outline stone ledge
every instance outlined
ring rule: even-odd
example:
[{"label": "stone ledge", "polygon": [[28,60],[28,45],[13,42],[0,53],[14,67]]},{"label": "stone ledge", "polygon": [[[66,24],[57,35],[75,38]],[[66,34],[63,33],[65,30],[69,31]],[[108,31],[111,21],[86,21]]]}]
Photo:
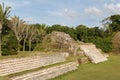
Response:
[{"label": "stone ledge", "polygon": [[51,55],[41,56],[37,56],[22,58],[18,58],[8,59],[0,60],[0,76],[3,76],[19,72],[27,70],[36,68],[49,65],[61,62],[64,62],[66,60],[64,56],[61,54],[54,54],[56,55]]},{"label": "stone ledge", "polygon": [[53,78],[66,73],[70,71],[75,70],[77,69],[78,63],[74,62],[71,62],[57,66],[46,69],[41,70],[34,72],[19,76],[13,77],[10,79],[15,80],[45,80]]}]

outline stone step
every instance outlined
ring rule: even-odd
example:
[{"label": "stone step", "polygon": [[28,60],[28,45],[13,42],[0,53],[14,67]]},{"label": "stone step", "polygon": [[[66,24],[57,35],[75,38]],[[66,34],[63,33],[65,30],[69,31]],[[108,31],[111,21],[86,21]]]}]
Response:
[{"label": "stone step", "polygon": [[53,55],[39,56],[26,57],[22,58],[16,58],[6,59],[0,60],[0,76],[3,76],[15,73],[20,72],[27,70],[28,70],[40,67],[49,65],[57,63],[64,62],[66,60],[64,56],[61,54],[53,54],[55,55],[51,54]]},{"label": "stone step", "polygon": [[87,44],[85,45],[80,45],[80,49],[84,51],[85,55],[88,56],[93,63],[97,63],[102,62],[107,60],[107,58],[98,50],[94,44],[88,44],[90,45]]},{"label": "stone step", "polygon": [[45,80],[53,78],[66,73],[70,71],[75,70],[77,69],[78,63],[76,62],[68,62],[70,63],[66,63],[61,65],[56,65],[58,66],[51,67],[47,69],[40,70],[26,74],[20,76],[16,76],[11,78],[13,80]]}]

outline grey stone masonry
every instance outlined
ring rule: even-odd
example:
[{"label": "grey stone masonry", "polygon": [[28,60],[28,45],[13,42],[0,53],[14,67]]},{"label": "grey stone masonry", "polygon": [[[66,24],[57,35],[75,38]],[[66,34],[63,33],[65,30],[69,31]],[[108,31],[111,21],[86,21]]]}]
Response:
[{"label": "grey stone masonry", "polygon": [[50,55],[46,55],[36,56],[21,58],[13,58],[0,60],[0,76],[3,76],[19,72],[32,69],[40,67],[49,65],[61,62],[64,62],[66,60],[64,56],[61,54],[52,54]]},{"label": "grey stone masonry", "polygon": [[14,80],[45,80],[53,78],[66,73],[70,71],[75,70],[77,69],[78,63],[76,62],[70,62],[68,63],[56,66],[50,68],[37,71],[23,75],[19,76],[17,76],[10,79]]},{"label": "grey stone masonry", "polygon": [[89,57],[89,58],[93,63],[97,63],[102,62],[108,60],[100,51],[101,50],[98,50],[94,44],[83,44],[85,45],[80,45],[80,49],[84,51],[85,55]]}]

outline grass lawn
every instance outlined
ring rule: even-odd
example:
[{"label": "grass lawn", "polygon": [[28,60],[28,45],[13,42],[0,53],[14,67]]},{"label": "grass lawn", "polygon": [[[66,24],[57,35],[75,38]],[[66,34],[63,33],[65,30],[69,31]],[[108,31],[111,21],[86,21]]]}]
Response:
[{"label": "grass lawn", "polygon": [[120,80],[120,55],[113,55],[111,56],[110,56],[108,61],[97,64],[90,64],[92,63],[84,64],[80,65],[76,71],[73,71],[64,75],[57,77],[53,79],[50,80]]}]

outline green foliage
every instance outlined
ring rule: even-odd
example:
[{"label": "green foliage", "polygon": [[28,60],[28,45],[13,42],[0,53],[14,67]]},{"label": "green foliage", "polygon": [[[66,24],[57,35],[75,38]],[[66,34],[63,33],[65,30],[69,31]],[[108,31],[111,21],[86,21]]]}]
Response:
[{"label": "green foliage", "polygon": [[107,52],[113,51],[112,50],[112,46],[111,37],[102,38],[100,37],[95,36],[97,37],[89,37],[89,42],[91,42],[95,44],[97,48],[103,49],[102,50],[102,51]]},{"label": "green foliage", "polygon": [[11,7],[9,6],[5,6],[3,2],[1,5],[0,3],[0,22],[4,22],[10,15],[9,15],[11,11]]},{"label": "green foliage", "polygon": [[2,55],[10,55],[17,54],[17,46],[18,48],[16,37],[15,36],[9,27],[7,25],[9,24],[4,24],[2,30],[3,30],[2,33]]},{"label": "green foliage", "polygon": [[104,25],[105,24],[106,25],[107,23],[109,31],[113,32],[120,31],[120,15],[112,15],[106,18],[102,21]]},{"label": "green foliage", "polygon": [[98,48],[102,49],[102,51],[106,52],[110,52],[112,49],[112,44],[110,34],[109,36],[107,32],[103,30],[98,28],[99,27],[87,28],[87,27],[83,25],[80,25],[76,27],[77,39],[84,42],[90,43],[94,43]]},{"label": "green foliage", "polygon": [[2,41],[6,43],[3,43],[2,45],[2,55],[12,55],[17,54],[17,40],[14,38],[16,37],[11,34],[10,36],[6,38],[7,39]]},{"label": "green foliage", "polygon": [[87,36],[87,27],[83,25],[80,25],[76,27],[77,39],[81,41],[85,41],[85,40]]},{"label": "green foliage", "polygon": [[47,27],[46,30],[47,33],[51,33],[53,31],[57,31],[64,32],[70,35],[73,39],[77,40],[76,30],[72,27],[72,28],[67,26],[55,25],[50,26],[52,27]]}]

